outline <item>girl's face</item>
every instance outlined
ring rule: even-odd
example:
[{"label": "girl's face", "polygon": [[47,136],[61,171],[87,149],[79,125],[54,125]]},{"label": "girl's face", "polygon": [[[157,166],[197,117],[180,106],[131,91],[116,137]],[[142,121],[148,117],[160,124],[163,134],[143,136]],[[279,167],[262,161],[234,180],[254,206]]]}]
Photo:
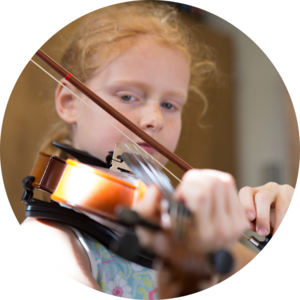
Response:
[{"label": "girl's face", "polygon": [[[87,84],[89,88],[144,131],[171,151],[175,150],[181,131],[181,118],[182,110],[187,98],[190,75],[190,69],[188,61],[181,52],[153,41],[147,43],[145,38],[140,38],[137,43],[95,75]],[[87,152],[94,156],[104,160],[110,151],[114,150],[116,143],[129,141],[125,137],[88,107],[72,96],[72,101],[59,101],[60,96],[68,92],[58,89],[56,102],[58,113],[62,118],[73,126],[74,140],[74,147]],[[166,163],[167,159],[126,128],[85,96],[81,95],[82,99],[162,163]]]}]

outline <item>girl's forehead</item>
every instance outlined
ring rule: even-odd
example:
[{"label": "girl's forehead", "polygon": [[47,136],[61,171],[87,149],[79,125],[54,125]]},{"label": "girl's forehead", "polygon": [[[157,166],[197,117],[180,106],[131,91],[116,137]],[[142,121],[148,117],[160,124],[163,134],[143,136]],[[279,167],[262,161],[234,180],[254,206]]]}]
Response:
[{"label": "girl's forehead", "polygon": [[185,54],[180,50],[165,43],[157,41],[153,37],[143,36],[134,39],[127,48],[116,53],[112,52],[111,58],[104,68],[101,69],[101,72],[107,70],[112,70],[116,68],[120,68],[123,66],[126,68],[131,67],[128,70],[128,74],[130,74],[130,70],[135,69],[139,69],[143,72],[142,67],[146,67],[148,69],[157,68],[161,69],[165,66],[172,69],[176,69],[181,68],[185,72],[190,73],[190,68],[189,61]]},{"label": "girl's forehead", "polygon": [[[117,42],[111,44],[108,50],[110,50],[105,60],[103,56],[98,56],[100,67],[94,73],[89,82],[101,80],[103,84],[113,81],[119,78],[123,80],[125,75],[127,80],[134,79],[153,80],[151,81],[157,82],[157,75],[166,76],[171,81],[185,85],[187,81],[187,90],[189,85],[191,72],[190,63],[185,53],[176,47],[172,46],[152,35],[136,35],[136,36],[125,38]],[[149,76],[148,76],[144,73],[149,73]],[[175,75],[179,78],[174,78]]]},{"label": "girl's forehead", "polygon": [[151,82],[155,84],[162,80],[163,80],[164,85],[169,84],[179,85],[181,89],[187,89],[188,87],[190,76],[190,68],[187,58],[178,49],[165,45],[154,40],[144,39],[139,39],[128,49],[109,63],[97,74],[107,82],[114,81],[118,79],[122,80],[149,81],[149,85]]}]

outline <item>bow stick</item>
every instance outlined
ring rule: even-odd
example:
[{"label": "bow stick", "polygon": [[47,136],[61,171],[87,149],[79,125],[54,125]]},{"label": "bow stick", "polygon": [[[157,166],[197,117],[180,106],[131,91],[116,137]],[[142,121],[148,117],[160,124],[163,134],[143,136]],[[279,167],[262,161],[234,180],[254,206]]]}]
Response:
[{"label": "bow stick", "polygon": [[75,77],[61,66],[42,51],[38,50],[35,55],[38,57],[48,65],[55,71],[62,76],[69,82],[90,99],[122,124],[155,149],[183,170],[187,171],[193,168],[176,155],[170,151],[146,133],[133,123],[93,92]]}]

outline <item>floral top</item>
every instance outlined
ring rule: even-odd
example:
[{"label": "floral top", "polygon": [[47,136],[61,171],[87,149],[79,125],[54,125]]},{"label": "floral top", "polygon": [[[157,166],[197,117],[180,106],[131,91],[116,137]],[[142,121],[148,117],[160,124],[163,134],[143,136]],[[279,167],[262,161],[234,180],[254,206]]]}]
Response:
[{"label": "floral top", "polygon": [[116,255],[108,250],[94,238],[73,228],[72,228],[85,249],[89,257],[91,265],[93,276],[100,286],[103,292],[120,297],[135,299],[148,299],[150,300],[157,299],[156,276],[155,271],[126,260]]}]

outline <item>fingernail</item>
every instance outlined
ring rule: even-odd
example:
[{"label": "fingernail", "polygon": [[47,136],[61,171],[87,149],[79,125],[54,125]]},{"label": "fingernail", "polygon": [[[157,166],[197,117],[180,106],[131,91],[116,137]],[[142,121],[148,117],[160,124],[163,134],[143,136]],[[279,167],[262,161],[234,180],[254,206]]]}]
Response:
[{"label": "fingernail", "polygon": [[258,232],[260,236],[261,235],[264,236],[268,234],[268,230],[265,228],[260,228]]},{"label": "fingernail", "polygon": [[249,211],[247,213],[247,218],[252,221],[254,219],[254,215],[253,212]]}]

